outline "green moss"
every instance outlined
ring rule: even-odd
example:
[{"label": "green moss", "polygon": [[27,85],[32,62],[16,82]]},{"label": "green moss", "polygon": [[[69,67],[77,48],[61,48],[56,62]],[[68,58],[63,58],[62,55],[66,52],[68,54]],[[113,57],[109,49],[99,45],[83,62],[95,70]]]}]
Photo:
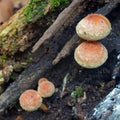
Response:
[{"label": "green moss", "polygon": [[71,93],[71,95],[73,98],[82,97],[84,96],[84,91],[82,87],[78,86],[74,88],[76,89]]},{"label": "green moss", "polygon": [[0,65],[2,62],[2,65],[5,64],[7,60],[7,56],[5,54],[1,54],[3,55],[0,55]]},{"label": "green moss", "polygon": [[31,19],[38,14],[44,14],[44,10],[46,3],[45,1],[41,0],[31,0],[28,5],[25,9],[24,13],[25,13],[26,20],[29,22],[33,20]]},{"label": "green moss", "polygon": [[50,0],[49,3],[53,9],[54,8],[61,6],[64,6],[68,4],[69,2],[69,0]]},{"label": "green moss", "polygon": [[68,4],[69,2],[69,0],[31,0],[27,6],[26,7],[24,11],[25,15],[27,21],[30,22],[32,21],[32,17],[33,19],[36,15],[40,14],[38,15],[44,15],[45,11],[46,8],[48,4],[50,5],[53,10],[58,7],[62,7]]}]

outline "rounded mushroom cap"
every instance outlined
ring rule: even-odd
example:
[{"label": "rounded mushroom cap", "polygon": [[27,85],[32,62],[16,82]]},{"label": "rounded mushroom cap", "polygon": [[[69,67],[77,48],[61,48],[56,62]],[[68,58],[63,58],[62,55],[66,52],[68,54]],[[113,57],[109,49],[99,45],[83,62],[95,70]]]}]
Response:
[{"label": "rounded mushroom cap", "polygon": [[0,23],[2,23],[9,19],[9,17],[13,14],[13,10],[14,8],[12,0],[1,0],[0,3]]},{"label": "rounded mushroom cap", "polygon": [[38,85],[45,81],[50,81],[48,79],[43,77],[44,78],[40,78],[38,82]]},{"label": "rounded mushroom cap", "polygon": [[49,81],[45,80],[46,81],[42,81],[38,86],[38,91],[41,96],[45,98],[47,97],[51,97],[53,95],[55,91],[55,87],[53,83]]},{"label": "rounded mushroom cap", "polygon": [[22,93],[19,99],[20,105],[24,110],[28,111],[32,111],[36,110],[41,106],[42,102],[42,98],[38,92],[34,90],[26,90],[26,91]]},{"label": "rounded mushroom cap", "polygon": [[82,43],[76,48],[74,55],[74,57],[77,63],[82,66],[86,68],[96,68],[102,65],[106,61],[108,57],[108,53],[107,50],[101,43],[97,42],[90,42],[87,41]]},{"label": "rounded mushroom cap", "polygon": [[110,33],[111,29],[111,25],[108,19],[104,16],[100,14],[90,14],[88,15],[79,22],[76,27],[76,31],[79,37],[80,37],[86,40],[90,41],[94,41],[99,40],[104,38]]}]

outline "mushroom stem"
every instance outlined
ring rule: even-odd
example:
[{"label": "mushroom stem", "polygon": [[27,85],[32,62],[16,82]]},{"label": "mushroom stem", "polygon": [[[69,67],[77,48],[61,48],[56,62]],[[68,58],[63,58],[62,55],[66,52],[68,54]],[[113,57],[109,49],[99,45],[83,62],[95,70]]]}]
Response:
[{"label": "mushroom stem", "polygon": [[48,106],[47,108],[46,104],[42,103],[40,107],[41,110],[45,112],[49,111],[48,110]]}]

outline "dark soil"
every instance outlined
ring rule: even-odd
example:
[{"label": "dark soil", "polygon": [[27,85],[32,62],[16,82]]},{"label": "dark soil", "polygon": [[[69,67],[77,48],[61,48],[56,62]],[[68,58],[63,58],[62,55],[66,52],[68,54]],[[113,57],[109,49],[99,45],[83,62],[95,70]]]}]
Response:
[{"label": "dark soil", "polygon": [[[112,27],[112,31],[110,35],[105,39],[102,42],[107,48],[109,52],[109,58],[105,64],[99,68],[95,69],[86,69],[82,68],[75,62],[73,57],[73,53],[69,56],[61,61],[54,67],[43,76],[47,78],[55,84],[56,89],[57,89],[55,94],[51,97],[47,99],[44,99],[44,103],[48,106],[48,111],[44,112],[42,110],[38,110],[34,112],[26,112],[21,109],[18,102],[14,107],[7,109],[4,114],[0,116],[0,120],[83,120],[84,116],[92,110],[115,86],[115,81],[111,79],[113,69],[116,63],[117,50],[117,46],[119,50],[119,47],[120,41],[115,41],[111,44],[114,46],[109,45],[111,41],[116,39],[116,37],[120,37],[120,14],[119,16],[120,10],[120,5],[115,9],[107,16],[110,21],[111,21]],[[73,25],[66,29],[63,34],[64,34],[62,38],[58,38],[63,40],[63,44],[65,44],[66,40],[70,38],[73,35],[76,23],[80,18],[78,17]],[[75,89],[75,88],[79,86],[83,89],[86,94],[86,98],[84,101],[82,95],[81,97],[79,96],[75,98],[72,97],[71,94]],[[60,98],[64,78],[68,72],[69,75],[67,79],[67,83],[65,89],[64,94],[61,99],[61,96]],[[90,7],[90,13],[95,11],[101,6],[97,6],[93,8]],[[46,50],[50,53],[50,50],[47,44],[46,43],[43,47],[45,52]],[[81,18],[87,14],[86,12],[81,16]],[[40,55],[40,56],[45,53],[43,51]],[[56,46],[51,46],[54,47]]]}]

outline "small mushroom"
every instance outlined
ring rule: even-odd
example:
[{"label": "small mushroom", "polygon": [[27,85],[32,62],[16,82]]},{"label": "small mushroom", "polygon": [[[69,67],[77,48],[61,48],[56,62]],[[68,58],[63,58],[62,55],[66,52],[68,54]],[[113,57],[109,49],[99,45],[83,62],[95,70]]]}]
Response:
[{"label": "small mushroom", "polygon": [[38,81],[38,85],[45,81],[48,81],[48,79],[43,77],[44,78],[42,78]]},{"label": "small mushroom", "polygon": [[74,57],[77,63],[82,66],[86,68],[96,68],[102,65],[103,64],[104,64],[108,57],[108,53],[106,48],[101,43],[97,42],[93,41],[95,42],[89,41],[88,41],[81,43],[76,49],[75,48]]},{"label": "small mushroom", "polygon": [[54,94],[55,90],[55,87],[53,83],[49,81],[45,78],[43,78],[39,80],[38,85],[38,91],[39,93],[43,98],[50,97]]},{"label": "small mushroom", "polygon": [[0,24],[1,24],[7,20],[9,19],[9,17],[13,15],[13,10],[14,8],[12,0],[0,0]]},{"label": "small mushroom", "polygon": [[27,90],[21,94],[20,98],[19,99],[20,105],[22,108],[23,109],[27,111],[34,111],[38,109],[38,107],[39,109],[42,103],[42,98],[38,92],[34,90],[30,89],[28,90]]},{"label": "small mushroom", "polygon": [[111,29],[111,24],[108,19],[104,16],[100,14],[90,14],[88,15],[79,22],[76,27],[76,31],[79,37],[88,41],[94,41],[102,39],[106,37],[110,33]]}]

